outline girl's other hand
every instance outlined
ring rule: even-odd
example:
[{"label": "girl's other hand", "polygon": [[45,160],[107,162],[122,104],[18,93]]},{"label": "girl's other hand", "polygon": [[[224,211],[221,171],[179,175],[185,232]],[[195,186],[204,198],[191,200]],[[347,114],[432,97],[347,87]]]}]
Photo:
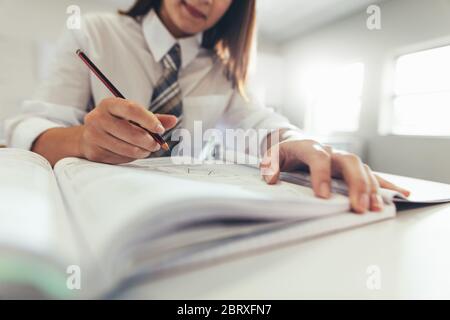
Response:
[{"label": "girl's other hand", "polygon": [[[363,164],[358,156],[348,153],[334,150],[330,147],[322,145],[316,141],[310,140],[293,139],[282,142],[269,149],[261,163],[261,168],[263,176],[266,182],[270,184],[275,184],[279,179],[280,171],[290,171],[302,169],[309,169],[311,175],[312,185],[315,195],[325,199],[331,197],[331,182],[332,178],[343,178],[348,185],[350,202],[353,211],[357,213],[363,213],[367,211],[381,211],[383,208],[383,201],[379,193],[379,187],[401,192],[404,196],[409,196],[410,192],[387,181],[373,173],[367,165]],[[274,156],[277,152],[279,157]]]}]

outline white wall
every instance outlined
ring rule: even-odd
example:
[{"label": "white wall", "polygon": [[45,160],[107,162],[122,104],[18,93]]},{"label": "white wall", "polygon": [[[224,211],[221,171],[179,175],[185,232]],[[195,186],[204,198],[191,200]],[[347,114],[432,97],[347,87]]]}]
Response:
[{"label": "white wall", "polygon": [[288,67],[285,71],[287,78],[283,111],[298,125],[303,126],[305,103],[303,98],[301,76],[308,67],[315,63],[325,61],[339,63],[363,62],[365,66],[365,78],[360,125],[360,129],[355,136],[367,143],[363,155],[367,162],[376,170],[447,182],[450,182],[450,138],[426,138],[380,135],[378,131],[379,120],[384,121],[385,108],[389,108],[389,90],[385,89],[389,82],[389,68],[397,55],[419,48],[425,48],[436,45],[450,44],[450,0],[391,0],[380,4],[382,15],[382,30],[369,31],[366,26],[367,13],[364,11],[334,23],[286,44],[282,50],[285,63]]}]

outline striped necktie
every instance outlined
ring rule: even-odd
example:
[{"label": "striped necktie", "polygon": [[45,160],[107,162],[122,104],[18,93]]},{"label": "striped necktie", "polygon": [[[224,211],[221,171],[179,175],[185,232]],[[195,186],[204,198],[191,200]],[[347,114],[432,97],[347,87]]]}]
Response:
[{"label": "striped necktie", "polygon": [[[180,141],[171,141],[171,136],[174,130],[180,128],[182,121],[182,96],[181,89],[178,82],[178,76],[181,65],[181,49],[179,44],[175,44],[172,49],[162,58],[163,74],[156,85],[153,92],[150,108],[150,112],[157,114],[168,114],[176,116],[178,120],[176,127],[166,132],[163,137],[172,149]],[[171,151],[166,152],[162,150],[151,155],[152,157],[169,156]]]}]

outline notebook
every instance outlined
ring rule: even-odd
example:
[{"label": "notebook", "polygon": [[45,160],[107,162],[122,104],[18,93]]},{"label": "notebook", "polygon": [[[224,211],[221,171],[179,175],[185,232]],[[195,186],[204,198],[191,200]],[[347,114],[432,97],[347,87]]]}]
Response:
[{"label": "notebook", "polygon": [[[148,159],[118,166],[95,163],[75,158],[62,159],[53,169],[43,157],[31,152],[14,149],[0,149],[0,297],[101,298],[118,296],[135,285],[249,254],[355,227],[395,217],[396,209],[393,201],[407,201],[397,193],[383,190],[382,194],[386,205],[382,212],[357,215],[350,212],[349,200],[345,195],[345,185],[338,181],[333,182],[334,194],[330,200],[317,199],[308,185],[309,177],[301,173],[283,174],[281,183],[270,187],[261,178],[257,167],[228,163],[192,164],[184,159]],[[73,288],[74,278],[81,283]]]}]

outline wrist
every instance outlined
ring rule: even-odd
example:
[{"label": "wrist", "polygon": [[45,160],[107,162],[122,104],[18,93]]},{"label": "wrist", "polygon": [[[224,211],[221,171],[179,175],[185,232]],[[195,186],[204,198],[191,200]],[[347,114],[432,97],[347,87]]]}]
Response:
[{"label": "wrist", "polygon": [[75,129],[73,143],[73,157],[83,158],[85,157],[84,154],[82,146],[82,141],[85,128],[85,126],[83,125],[75,127]]},{"label": "wrist", "polygon": [[309,140],[304,133],[298,130],[288,129],[284,130],[280,130],[280,137],[279,142],[293,141],[304,140]]},{"label": "wrist", "polygon": [[81,142],[84,126],[75,126],[77,127],[61,128],[56,128],[50,129],[42,133],[35,141],[32,146],[31,151],[35,152],[45,157],[51,164],[53,166],[61,159],[69,157],[82,157],[81,147]]},{"label": "wrist", "polygon": [[264,141],[263,146],[265,146],[262,151],[266,151],[275,145],[286,141],[301,140],[305,140],[306,138],[304,134],[300,131],[291,129],[279,129],[281,130],[276,130],[267,135],[266,139]]}]

